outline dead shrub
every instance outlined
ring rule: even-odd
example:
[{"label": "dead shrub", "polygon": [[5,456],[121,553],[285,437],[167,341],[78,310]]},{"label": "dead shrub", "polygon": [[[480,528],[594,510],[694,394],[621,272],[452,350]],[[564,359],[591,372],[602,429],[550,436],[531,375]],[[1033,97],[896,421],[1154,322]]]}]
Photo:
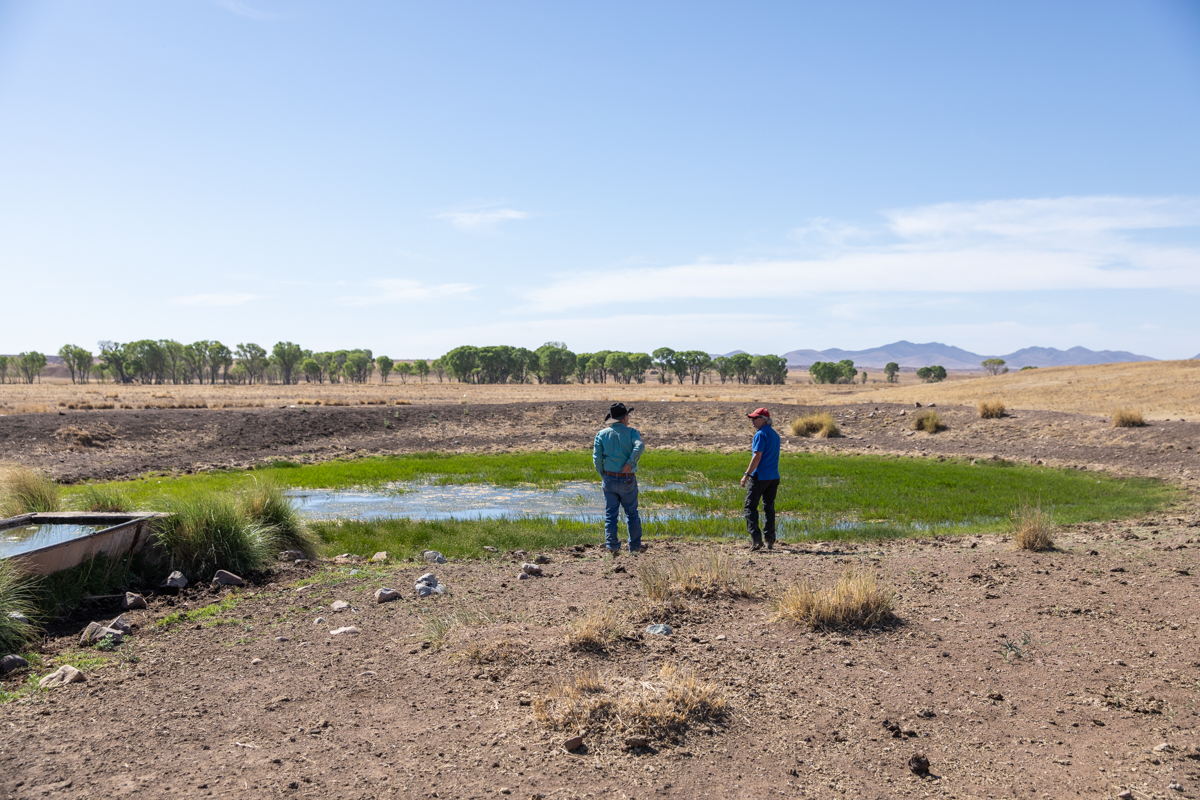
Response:
[{"label": "dead shrub", "polygon": [[717,685],[704,682],[671,664],[665,664],[653,680],[639,680],[602,675],[592,672],[585,672],[555,686],[543,697],[535,699],[532,705],[534,719],[541,726],[552,729],[628,735],[637,734],[654,738],[673,738],[692,725],[721,723],[729,713],[729,699]]},{"label": "dead shrub", "polygon": [[815,629],[866,628],[885,623],[893,617],[892,608],[896,592],[890,587],[880,583],[872,573],[857,573],[849,568],[830,588],[818,587],[807,581],[799,585],[790,587],[772,600],[776,620],[788,620],[800,623]]},{"label": "dead shrub", "polygon": [[913,430],[926,432],[932,434],[947,428],[936,411],[925,410],[918,413],[913,420]]},{"label": "dead shrub", "polygon": [[818,438],[835,438],[840,436],[840,431],[831,413],[827,412],[820,412],[807,415],[790,421],[789,427],[793,435],[806,437],[811,436]]},{"label": "dead shrub", "polygon": [[978,414],[981,419],[998,419],[1006,416],[1006,407],[1001,401],[980,401],[977,406]]},{"label": "dead shrub", "polygon": [[1143,413],[1139,410],[1123,408],[1114,411],[1112,415],[1112,427],[1117,428],[1143,427],[1147,425]]},{"label": "dead shrub", "polygon": [[637,574],[643,593],[650,600],[659,604],[680,605],[683,597],[722,594],[733,597],[749,597],[755,595],[754,587],[746,576],[738,574],[732,566],[728,555],[715,548],[710,548],[702,554],[689,556],[668,566],[659,560],[642,560],[638,566]]},{"label": "dead shrub", "polygon": [[1043,511],[1040,504],[1034,505],[1024,504],[1017,510],[1013,514],[1017,545],[1020,549],[1034,551],[1041,551],[1053,548],[1053,533],[1054,527],[1052,519],[1048,512]]},{"label": "dead shrub", "polygon": [[569,643],[573,650],[604,650],[619,637],[624,620],[622,614],[612,604],[589,609],[589,610],[569,622]]}]

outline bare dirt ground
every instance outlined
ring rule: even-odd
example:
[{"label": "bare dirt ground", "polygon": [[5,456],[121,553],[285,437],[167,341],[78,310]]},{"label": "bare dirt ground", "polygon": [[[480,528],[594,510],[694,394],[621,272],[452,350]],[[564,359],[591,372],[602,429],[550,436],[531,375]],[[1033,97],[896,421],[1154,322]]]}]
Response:
[{"label": "bare dirt ground", "polygon": [[[247,466],[281,458],[307,463],[338,457],[411,452],[495,452],[589,448],[608,406],[602,401],[551,402],[220,410],[115,410],[68,414],[11,415],[0,419],[0,458],[48,470],[60,481],[128,477],[151,471],[180,471]],[[862,404],[820,407],[771,404],[786,451],[891,453],[918,456],[970,456],[1129,472],[1191,482],[1200,477],[1200,421],[1156,421],[1143,428],[1112,429],[1104,418],[1048,411],[1017,411],[1000,420],[980,420],[973,407],[936,407],[949,429],[933,434],[912,431],[913,406]],[[696,402],[647,402],[636,406],[634,422],[651,448],[743,450],[752,433],[745,416],[754,403]],[[844,436],[818,440],[790,435],[788,419],[825,408],[833,411]]]},{"label": "bare dirt ground", "polygon": [[[481,798],[1052,797],[1191,797],[1200,794],[1200,740],[1197,736],[1198,514],[1089,526],[1060,534],[1060,550],[1038,554],[1016,551],[1007,540],[981,537],[855,546],[788,547],[762,555],[736,550],[733,569],[758,587],[758,598],[695,597],[681,610],[653,611],[639,597],[633,556],[621,558],[622,573],[595,549],[554,552],[542,578],[517,582],[513,559],[435,566],[450,595],[418,600],[408,588],[426,565],[351,566],[283,567],[240,594],[241,602],[217,618],[168,628],[155,626],[166,614],[216,601],[217,591],[202,587],[127,615],[137,626],[133,637],[79,683],[4,707],[0,729],[0,796],[8,798],[161,797]],[[534,711],[555,685],[590,671],[651,696],[665,663],[686,670],[728,698],[728,714],[630,748],[614,726],[586,730],[583,747],[568,753],[562,744],[578,730],[552,730],[538,723]],[[872,632],[821,633],[773,620],[766,595],[805,576],[826,584],[849,566],[878,574],[898,589],[895,624]],[[566,626],[583,612],[608,605],[625,610],[620,639],[603,651],[572,650]],[[421,648],[421,618],[457,606],[485,610],[504,621],[459,628],[440,650]],[[669,562],[698,552],[702,546],[666,543],[639,558]],[[82,618],[45,645],[49,661],[72,651]],[[371,595],[379,586],[398,586],[407,596],[379,606]],[[918,751],[930,759],[930,776],[913,775],[906,763]],[[669,638],[643,633],[650,622],[673,625]],[[345,611],[331,611],[334,599],[350,603]],[[362,633],[330,635],[345,625]]]}]

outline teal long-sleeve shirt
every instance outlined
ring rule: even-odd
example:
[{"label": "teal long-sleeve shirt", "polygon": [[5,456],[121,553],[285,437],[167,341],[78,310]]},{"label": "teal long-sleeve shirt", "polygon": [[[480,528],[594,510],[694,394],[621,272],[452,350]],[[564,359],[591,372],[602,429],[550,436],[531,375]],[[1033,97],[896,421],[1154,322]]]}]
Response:
[{"label": "teal long-sleeve shirt", "polygon": [[638,431],[621,423],[616,423],[597,432],[594,443],[593,454],[594,467],[598,473],[609,472],[619,472],[628,463],[634,473],[637,469],[638,461],[644,450],[644,445]]}]

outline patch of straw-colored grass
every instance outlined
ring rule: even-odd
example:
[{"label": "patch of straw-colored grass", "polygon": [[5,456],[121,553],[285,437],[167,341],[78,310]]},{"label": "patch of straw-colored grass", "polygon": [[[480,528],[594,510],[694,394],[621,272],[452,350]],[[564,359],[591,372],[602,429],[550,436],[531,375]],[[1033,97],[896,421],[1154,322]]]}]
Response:
[{"label": "patch of straw-colored grass", "polygon": [[693,725],[721,723],[729,713],[729,700],[720,687],[703,681],[671,664],[664,664],[656,677],[640,680],[584,672],[556,685],[544,696],[535,699],[532,705],[534,720],[543,727],[556,730],[585,731],[594,736],[605,734],[641,735],[653,738],[673,738]]},{"label": "patch of straw-colored grass", "polygon": [[644,559],[638,564],[637,574],[643,594],[652,602],[660,604],[677,604],[683,597],[722,594],[733,597],[749,597],[754,595],[755,590],[748,577],[737,573],[731,562],[728,554],[717,548],[709,548],[701,554],[688,556],[668,564],[660,559],[651,560]]},{"label": "patch of straw-colored grass", "polygon": [[592,608],[571,620],[569,624],[569,643],[572,648],[578,650],[604,650],[619,637],[624,623],[624,617],[614,605],[604,605]]},{"label": "patch of straw-colored grass", "polygon": [[926,432],[932,434],[947,428],[937,411],[925,410],[918,413],[913,420],[913,430]]},{"label": "patch of straw-colored grass", "polygon": [[1053,537],[1054,525],[1050,514],[1042,509],[1040,503],[1036,505],[1023,504],[1013,515],[1017,545],[1020,549],[1034,551],[1041,551],[1053,548]]},{"label": "patch of straw-colored grass", "polygon": [[440,649],[446,644],[451,633],[461,628],[477,626],[485,626],[512,620],[512,616],[477,608],[457,607],[442,613],[429,614],[421,620],[420,640],[428,643],[432,649]]},{"label": "patch of straw-colored grass", "polygon": [[15,464],[0,466],[0,519],[30,513],[42,513],[58,511],[60,507],[58,486],[46,474]]},{"label": "patch of straw-colored grass", "polygon": [[9,559],[0,560],[0,655],[6,655],[17,651],[37,638],[39,631],[34,624],[11,616],[11,612],[17,612],[32,620],[38,611],[34,595],[35,579],[23,574],[18,565]]},{"label": "patch of straw-colored grass", "polygon": [[830,587],[818,587],[809,582],[790,587],[772,600],[776,620],[794,621],[816,629],[867,628],[885,623],[892,618],[895,593],[891,587],[880,583],[873,574],[859,572],[849,569]]},{"label": "patch of straw-colored grass", "polygon": [[74,503],[80,511],[100,513],[123,513],[132,511],[134,507],[133,502],[127,493],[119,486],[109,485],[93,485],[86,486],[76,497]]},{"label": "patch of straw-colored grass", "polygon": [[1007,409],[1003,402],[997,401],[982,401],[977,404],[978,415],[982,419],[998,419],[1006,416]]},{"label": "patch of straw-colored grass", "polygon": [[818,438],[835,438],[840,436],[840,431],[831,413],[827,412],[811,414],[791,420],[788,424],[793,435],[806,437],[811,436]]},{"label": "patch of straw-colored grass", "polygon": [[1143,427],[1147,424],[1143,414],[1140,410],[1125,408],[1121,408],[1115,410],[1112,414],[1112,427],[1117,428]]}]

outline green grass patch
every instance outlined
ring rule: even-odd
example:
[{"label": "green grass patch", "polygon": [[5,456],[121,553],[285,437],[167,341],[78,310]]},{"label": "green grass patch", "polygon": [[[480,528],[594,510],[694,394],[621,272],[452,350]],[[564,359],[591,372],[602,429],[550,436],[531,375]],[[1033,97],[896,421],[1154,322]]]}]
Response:
[{"label": "green grass patch", "polygon": [[232,611],[238,604],[240,600],[240,594],[236,592],[217,602],[196,609],[182,610],[173,612],[156,622],[156,627],[169,628],[174,625],[199,621],[216,622],[217,618]]}]

